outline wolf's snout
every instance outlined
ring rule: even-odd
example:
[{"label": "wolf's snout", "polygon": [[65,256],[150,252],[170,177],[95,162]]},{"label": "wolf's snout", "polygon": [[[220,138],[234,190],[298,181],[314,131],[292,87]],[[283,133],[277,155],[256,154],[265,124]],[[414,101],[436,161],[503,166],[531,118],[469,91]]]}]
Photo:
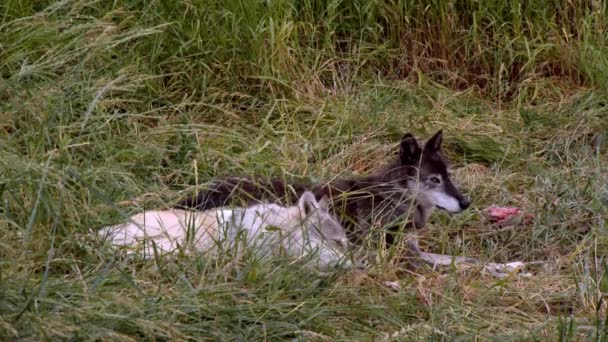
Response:
[{"label": "wolf's snout", "polygon": [[461,200],[460,199],[459,204],[461,209],[464,210],[468,208],[470,206],[471,202],[469,199],[465,198]]}]

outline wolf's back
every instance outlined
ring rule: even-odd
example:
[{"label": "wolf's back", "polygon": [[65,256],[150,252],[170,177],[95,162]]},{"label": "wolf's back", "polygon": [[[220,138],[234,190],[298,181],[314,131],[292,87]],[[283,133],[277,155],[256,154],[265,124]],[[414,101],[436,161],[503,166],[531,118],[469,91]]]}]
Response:
[{"label": "wolf's back", "polygon": [[165,253],[172,252],[179,248],[185,248],[186,253],[190,246],[201,252],[214,247],[221,236],[224,222],[230,219],[231,212],[227,210],[215,210],[207,212],[195,212],[175,209],[173,210],[153,210],[134,215],[127,222],[103,228],[98,231],[98,235],[115,246],[127,247],[136,253],[141,254],[145,257],[151,257],[154,253],[154,249]]},{"label": "wolf's back", "polygon": [[178,209],[193,209],[201,211],[226,206],[248,206],[253,204],[262,202],[279,203],[285,205],[292,205],[296,203],[298,198],[308,187],[306,184],[289,184],[285,181],[280,179],[263,180],[263,179],[229,177],[213,182],[208,189],[202,190],[195,195],[190,196],[182,200],[174,206]]}]

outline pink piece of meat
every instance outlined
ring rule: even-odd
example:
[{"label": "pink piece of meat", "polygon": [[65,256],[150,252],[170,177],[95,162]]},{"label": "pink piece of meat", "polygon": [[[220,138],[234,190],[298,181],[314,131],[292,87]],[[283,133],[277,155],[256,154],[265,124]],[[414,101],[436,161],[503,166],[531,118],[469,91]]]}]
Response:
[{"label": "pink piece of meat", "polygon": [[514,217],[520,214],[523,211],[519,208],[513,207],[491,207],[486,210],[492,222],[500,222]]}]

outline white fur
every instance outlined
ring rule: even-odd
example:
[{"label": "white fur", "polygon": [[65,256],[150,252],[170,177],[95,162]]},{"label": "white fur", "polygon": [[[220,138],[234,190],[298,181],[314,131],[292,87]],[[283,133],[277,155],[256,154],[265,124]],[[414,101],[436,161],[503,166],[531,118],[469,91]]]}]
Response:
[{"label": "white fur", "polygon": [[165,253],[171,252],[181,247],[187,252],[188,243],[197,250],[203,250],[211,248],[214,244],[213,237],[219,237],[219,227],[224,220],[229,220],[233,213],[229,210],[215,210],[211,212],[193,212],[175,209],[173,210],[161,210],[149,211],[131,216],[128,223],[105,227],[98,231],[98,235],[105,239],[109,239],[114,246],[130,247],[147,258],[154,256],[154,250]]},{"label": "white fur", "polygon": [[[307,258],[314,256],[311,261],[321,268],[340,266],[350,268],[352,263],[334,245],[346,245],[347,239],[343,228],[328,210],[326,201],[317,202],[312,193],[304,192],[297,206],[285,207],[275,204],[262,204],[246,208],[220,208],[202,212],[195,212],[180,210],[149,211],[132,216],[127,223],[106,227],[99,231],[99,235],[108,239],[115,246],[129,247],[134,252],[148,258],[154,255],[154,249],[164,253],[172,252],[179,248],[186,252],[191,249],[197,251],[208,251],[221,244],[225,248],[230,248],[240,241],[244,241],[248,247],[252,248],[262,256],[277,255],[282,246],[289,256]],[[239,239],[244,235],[245,239]]]},{"label": "white fur", "polygon": [[453,197],[448,195],[445,192],[434,190],[428,192],[428,196],[433,203],[437,206],[443,208],[447,211],[453,213],[457,213],[462,211],[459,203],[457,199]]}]

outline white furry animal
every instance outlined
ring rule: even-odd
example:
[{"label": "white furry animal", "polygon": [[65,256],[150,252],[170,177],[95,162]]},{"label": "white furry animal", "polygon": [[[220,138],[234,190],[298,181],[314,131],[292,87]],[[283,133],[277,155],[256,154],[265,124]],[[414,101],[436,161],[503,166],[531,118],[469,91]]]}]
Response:
[{"label": "white furry animal", "polygon": [[353,265],[337,247],[346,247],[348,243],[345,230],[329,211],[327,198],[317,201],[312,193],[308,191],[302,194],[297,206],[285,207],[275,204],[262,204],[244,208],[219,208],[201,212],[195,212],[175,209],[169,210],[149,211],[132,216],[127,223],[102,228],[98,233],[102,238],[106,238],[115,246],[130,247],[135,252],[148,258],[154,255],[154,251],[168,253],[180,248],[186,252],[190,249],[198,251],[209,251],[217,247],[230,248],[240,241],[245,241],[248,247],[253,249],[262,256],[277,255],[283,248],[289,256],[309,258],[320,268],[340,267],[349,268]]}]

